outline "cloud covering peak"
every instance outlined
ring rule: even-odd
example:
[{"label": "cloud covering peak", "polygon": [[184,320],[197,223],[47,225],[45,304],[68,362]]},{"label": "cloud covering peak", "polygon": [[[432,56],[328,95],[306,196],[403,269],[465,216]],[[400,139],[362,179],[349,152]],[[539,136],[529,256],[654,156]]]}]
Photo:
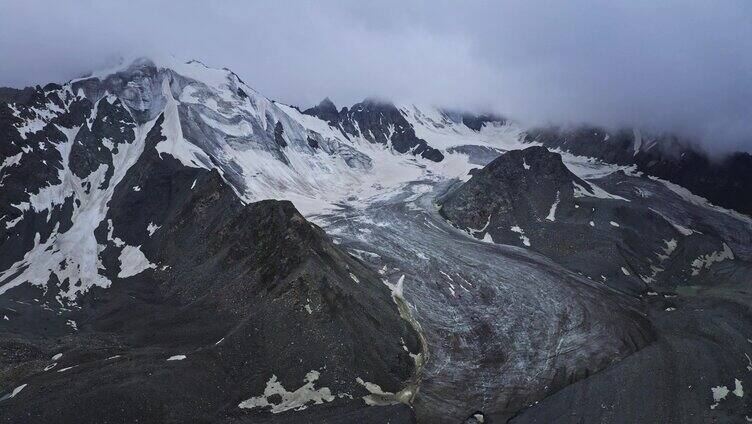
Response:
[{"label": "cloud covering peak", "polygon": [[328,96],[338,105],[348,105],[370,96],[500,113],[530,125],[586,122],[606,126],[637,126],[651,130],[677,132],[698,140],[708,151],[752,150],[752,3],[745,0],[708,2],[665,1],[479,1],[457,2],[444,0],[359,2],[342,1],[220,2],[176,1],[152,2],[132,1],[6,2],[0,21],[0,85],[20,86],[71,79],[90,70],[109,66],[120,57],[167,52],[183,58],[197,58],[214,67],[229,67],[266,96],[306,107]]}]

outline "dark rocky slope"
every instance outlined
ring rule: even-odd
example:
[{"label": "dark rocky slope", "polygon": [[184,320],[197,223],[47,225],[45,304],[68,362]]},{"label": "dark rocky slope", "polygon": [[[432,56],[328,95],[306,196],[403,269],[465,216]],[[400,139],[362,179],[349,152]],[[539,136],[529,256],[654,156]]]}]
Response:
[{"label": "dark rocky slope", "polygon": [[[71,422],[348,422],[411,422],[411,411],[389,396],[382,396],[385,407],[366,407],[362,397],[371,395],[364,382],[376,384],[385,392],[398,392],[409,385],[416,366],[410,355],[422,349],[416,333],[400,316],[389,292],[376,273],[332,244],[324,232],[306,221],[289,202],[267,201],[243,205],[217,172],[185,167],[171,157],[160,158],[153,146],[161,139],[161,117],[148,134],[144,153],[115,190],[107,217],[97,230],[97,237],[106,247],[101,256],[105,274],[114,281],[108,289],[93,288],[72,307],[41,316],[37,301],[51,305],[56,293],[23,285],[5,292],[0,309],[5,313],[14,312],[0,339],[0,370],[5,391],[25,385],[14,397],[0,401],[2,423]],[[116,259],[127,246],[140,246],[153,268],[125,278]],[[54,328],[63,327],[66,320],[75,320],[78,331],[68,334]],[[410,400],[409,390],[401,399]]]},{"label": "dark rocky slope", "polygon": [[[475,171],[471,179],[444,199],[441,213],[454,224],[479,238],[495,242],[520,246],[542,253],[568,268],[623,291],[639,293],[665,285],[675,285],[677,281],[700,280],[700,269],[692,263],[704,255],[733,256],[733,252],[722,238],[711,232],[693,232],[673,224],[648,205],[606,191],[594,182],[587,182],[574,175],[562,162],[559,154],[550,152],[544,147],[532,147],[519,151],[511,151],[500,156],[481,170]],[[629,184],[628,177],[621,172],[607,178]],[[609,181],[609,187],[619,182]]]}]

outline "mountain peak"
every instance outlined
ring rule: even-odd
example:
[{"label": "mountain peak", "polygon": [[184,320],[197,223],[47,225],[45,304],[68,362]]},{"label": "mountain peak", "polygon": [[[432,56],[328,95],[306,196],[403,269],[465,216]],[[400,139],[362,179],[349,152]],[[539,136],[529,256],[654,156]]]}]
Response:
[{"label": "mountain peak", "polygon": [[339,118],[339,114],[337,109],[335,105],[329,97],[325,97],[317,106],[305,110],[303,113],[309,115],[318,117],[323,120],[333,125],[337,122]]},{"label": "mountain peak", "polygon": [[329,97],[325,97],[318,105],[319,110],[324,111],[332,111],[336,112],[337,110],[336,106],[333,102]]}]

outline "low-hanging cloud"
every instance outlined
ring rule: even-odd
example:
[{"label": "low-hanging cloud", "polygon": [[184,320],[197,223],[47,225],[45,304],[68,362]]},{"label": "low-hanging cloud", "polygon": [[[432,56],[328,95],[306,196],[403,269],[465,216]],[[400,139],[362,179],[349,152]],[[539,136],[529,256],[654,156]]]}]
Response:
[{"label": "low-hanging cloud", "polygon": [[0,22],[0,85],[20,86],[71,79],[93,69],[106,67],[121,57],[169,53],[181,58],[197,58],[212,66],[230,68],[265,95],[292,104],[308,106],[327,96],[343,106],[371,96],[500,113],[531,125],[585,122],[613,127],[637,126],[656,131],[678,132],[698,140],[709,152],[752,151],[752,3],[746,0],[705,2],[669,0],[659,1],[462,1],[427,0],[412,2],[389,0],[374,2],[328,1],[226,2],[170,1],[155,2],[138,0],[125,2],[105,1],[3,1]]}]

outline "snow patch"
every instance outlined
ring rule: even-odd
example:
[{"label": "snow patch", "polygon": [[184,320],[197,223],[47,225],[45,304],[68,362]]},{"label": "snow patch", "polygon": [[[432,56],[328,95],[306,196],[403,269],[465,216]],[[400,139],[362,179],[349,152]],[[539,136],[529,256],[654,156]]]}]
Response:
[{"label": "snow patch", "polygon": [[525,246],[531,246],[530,240],[526,235],[525,237],[524,231],[521,227],[517,226],[511,226],[510,231],[514,232],[519,234],[519,237],[522,242]]},{"label": "snow patch", "polygon": [[722,386],[711,387],[711,391],[713,399],[715,403],[710,406],[710,409],[714,409],[718,406],[721,401],[725,399],[730,392],[726,385]]},{"label": "snow patch", "polygon": [[370,394],[365,396],[362,398],[367,405],[372,406],[398,403],[393,400],[396,394],[383,391],[380,386],[374,383],[364,381],[364,380],[357,376],[356,382],[364,387]]},{"label": "snow patch", "polygon": [[154,264],[150,263],[141,250],[139,246],[132,246],[126,245],[121,252],[119,257],[120,265],[120,271],[117,276],[120,278],[127,278],[138,274],[148,269],[158,267]]},{"label": "snow patch", "polygon": [[575,197],[594,197],[603,199],[607,199],[620,200],[629,202],[629,200],[623,197],[609,193],[590,181],[587,181],[591,188],[590,190],[575,182],[573,182],[574,194]]},{"label": "snow patch", "polygon": [[546,218],[546,220],[553,221],[551,222],[555,221],[555,216],[556,210],[560,200],[560,193],[561,192],[557,191],[555,201],[554,201]]},{"label": "snow patch", "polygon": [[735,389],[731,392],[737,397],[741,398],[745,395],[744,394],[742,383],[739,379],[735,379]]},{"label": "snow patch", "polygon": [[186,359],[188,357],[185,355],[180,354],[182,355],[174,355],[168,358],[167,361],[181,361]]},{"label": "snow patch", "polygon": [[149,236],[151,236],[162,226],[155,225],[155,224],[150,222],[147,227],[147,231],[149,234]]},{"label": "snow patch", "polygon": [[486,222],[483,227],[479,229],[474,229],[469,227],[465,230],[472,236],[474,236],[481,233],[485,232],[489,225],[490,225],[490,220],[491,216],[489,213],[489,215]]},{"label": "snow patch", "polygon": [[2,401],[13,398],[14,397],[20,393],[27,385],[28,384],[22,384],[14,389],[13,391],[7,394],[0,398],[0,401]]},{"label": "snow patch", "polygon": [[[320,404],[333,401],[335,398],[328,387],[315,388],[315,382],[319,379],[320,375],[319,371],[312,370],[306,374],[304,381],[304,385],[293,391],[288,391],[277,379],[275,374],[267,381],[263,395],[250,398],[242,402],[238,406],[239,408],[248,409],[269,407],[272,413],[279,413],[293,409],[298,411],[306,409],[309,404]],[[269,398],[275,395],[281,396],[281,400],[277,403],[270,402]]]},{"label": "snow patch", "polygon": [[72,366],[66,367],[59,370],[56,372],[61,373],[67,371],[74,368],[78,366],[79,365],[74,365]]},{"label": "snow patch", "polygon": [[727,260],[734,260],[734,254],[727,244],[723,242],[723,249],[719,251],[716,251],[706,255],[703,255],[696,259],[691,263],[692,269],[691,275],[694,276],[698,275],[703,269],[709,269],[714,263],[718,263]]}]

